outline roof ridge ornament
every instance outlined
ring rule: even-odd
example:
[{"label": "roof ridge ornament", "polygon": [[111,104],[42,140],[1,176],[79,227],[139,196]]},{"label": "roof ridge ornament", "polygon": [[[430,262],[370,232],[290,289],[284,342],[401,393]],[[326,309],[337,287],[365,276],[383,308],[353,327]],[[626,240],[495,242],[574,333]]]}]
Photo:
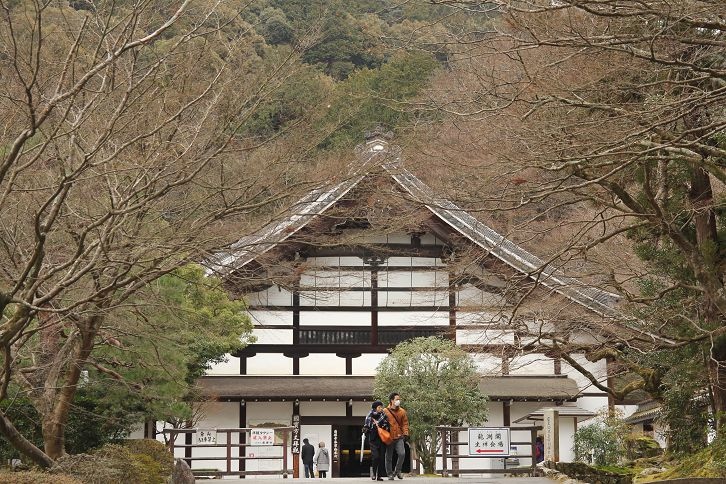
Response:
[{"label": "roof ridge ornament", "polygon": [[378,125],[373,130],[367,131],[364,134],[365,143],[360,147],[362,152],[367,153],[381,153],[388,152],[389,145],[394,136],[393,130],[387,130],[383,125]]}]

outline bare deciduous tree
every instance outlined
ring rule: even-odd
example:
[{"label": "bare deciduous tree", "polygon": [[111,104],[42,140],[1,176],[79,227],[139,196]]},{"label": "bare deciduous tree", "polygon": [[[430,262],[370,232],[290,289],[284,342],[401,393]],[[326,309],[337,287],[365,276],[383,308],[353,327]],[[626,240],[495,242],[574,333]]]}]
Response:
[{"label": "bare deciduous tree", "polygon": [[[76,10],[64,2],[0,2],[0,109],[2,121],[0,140],[0,220],[2,261],[0,265],[0,400],[6,399],[11,382],[25,390],[42,417],[44,449],[39,449],[17,431],[6,415],[0,413],[0,434],[36,463],[46,467],[64,453],[64,429],[82,371],[96,345],[109,343],[98,332],[115,307],[133,304],[134,293],[151,281],[188,262],[198,261],[237,238],[229,233],[254,223],[252,214],[270,212],[300,188],[310,189],[289,155],[316,145],[312,134],[293,148],[278,151],[273,140],[243,139],[239,129],[298,66],[298,52],[290,51],[269,69],[243,69],[257,62],[254,31],[239,16],[242,2],[187,2],[171,2],[160,8],[154,1],[89,3]],[[94,368],[113,376],[114,370],[95,364]]]},{"label": "bare deciduous tree", "polygon": [[[485,4],[492,16],[491,30],[460,37],[452,75],[443,76],[438,86],[436,108],[453,116],[456,133],[477,144],[479,159],[458,160],[453,176],[470,176],[468,207],[516,214],[513,218],[538,241],[544,232],[557,232],[561,245],[551,251],[553,260],[574,268],[591,267],[608,247],[635,249],[646,263],[626,265],[618,254],[604,254],[621,269],[601,264],[593,282],[617,290],[630,301],[620,309],[630,316],[609,323],[612,339],[587,348],[590,360],[608,358],[620,363],[635,379],[622,386],[609,385],[580,368],[600,388],[619,398],[638,388],[660,397],[667,365],[656,355],[688,349],[701,364],[714,410],[722,427],[726,411],[726,294],[724,290],[723,199],[725,181],[726,75],[726,4],[705,0],[603,2],[598,0],[513,2],[503,0]],[[576,347],[551,335],[550,345],[564,357]],[[453,7],[483,12],[480,2],[436,1]],[[525,238],[515,222],[509,227],[513,238]]]}]

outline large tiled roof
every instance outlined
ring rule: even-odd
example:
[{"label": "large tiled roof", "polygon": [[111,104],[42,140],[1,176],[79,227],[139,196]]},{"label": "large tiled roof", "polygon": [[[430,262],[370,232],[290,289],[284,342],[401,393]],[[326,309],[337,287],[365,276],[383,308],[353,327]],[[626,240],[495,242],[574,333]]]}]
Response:
[{"label": "large tiled roof", "polygon": [[[278,376],[242,375],[240,376],[205,376],[200,379],[199,383],[205,395],[216,399],[273,400],[285,399],[368,400],[373,399],[374,376]],[[576,382],[564,376],[553,376],[486,376],[481,378],[480,389],[493,400],[540,401],[560,401],[575,400],[579,392]]]},{"label": "large tiled roof", "polygon": [[291,214],[269,224],[256,233],[239,239],[227,252],[219,254],[207,263],[210,271],[223,275],[243,267],[254,259],[287,239],[304,227],[313,219],[324,212],[348,193],[376,166],[381,166],[396,182],[399,186],[440,219],[475,244],[518,271],[529,276],[551,289],[603,316],[614,316],[618,314],[614,307],[618,300],[618,295],[603,290],[567,276],[558,268],[534,255],[489,227],[451,201],[436,196],[432,189],[401,165],[397,150],[390,150],[386,141],[375,139],[359,148],[363,160],[344,181],[313,190],[293,207]]}]

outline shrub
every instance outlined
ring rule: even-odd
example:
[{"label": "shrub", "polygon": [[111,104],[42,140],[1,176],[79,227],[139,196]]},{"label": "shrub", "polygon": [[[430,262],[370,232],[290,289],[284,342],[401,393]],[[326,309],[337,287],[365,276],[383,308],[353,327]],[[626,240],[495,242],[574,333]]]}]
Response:
[{"label": "shrub", "polygon": [[662,450],[658,442],[653,438],[643,434],[631,434],[627,436],[626,435],[624,443],[628,460],[633,460],[657,456],[661,454]]},{"label": "shrub", "polygon": [[[155,476],[156,480],[152,482],[165,482],[172,473],[174,465],[174,458],[163,443],[149,439],[141,439],[137,440],[127,440],[124,445],[140,463],[145,462],[146,467],[145,472],[147,476]],[[150,463],[147,459],[151,459]]]},{"label": "shrub", "polygon": [[150,441],[131,441],[124,445],[108,444],[90,454],[81,454],[64,456],[57,460],[51,471],[54,474],[65,474],[73,476],[86,484],[162,484],[166,482],[171,474],[173,459],[161,443]]},{"label": "shrub", "polygon": [[12,471],[0,471],[0,481],[4,484],[84,484],[83,482],[73,477],[61,474],[50,474],[46,472],[34,471],[10,472]]},{"label": "shrub", "polygon": [[629,426],[624,423],[621,412],[604,409],[599,412],[598,422],[578,428],[575,433],[573,450],[577,461],[588,463],[598,466],[616,465],[626,455],[625,441],[630,432]]}]

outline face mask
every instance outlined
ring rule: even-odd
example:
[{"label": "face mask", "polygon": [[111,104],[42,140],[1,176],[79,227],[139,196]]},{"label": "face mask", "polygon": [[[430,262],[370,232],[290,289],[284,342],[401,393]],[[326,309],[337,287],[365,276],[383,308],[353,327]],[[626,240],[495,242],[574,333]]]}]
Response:
[{"label": "face mask", "polygon": [[394,401],[394,406],[399,407],[401,404],[401,400],[399,399],[395,400]]}]

